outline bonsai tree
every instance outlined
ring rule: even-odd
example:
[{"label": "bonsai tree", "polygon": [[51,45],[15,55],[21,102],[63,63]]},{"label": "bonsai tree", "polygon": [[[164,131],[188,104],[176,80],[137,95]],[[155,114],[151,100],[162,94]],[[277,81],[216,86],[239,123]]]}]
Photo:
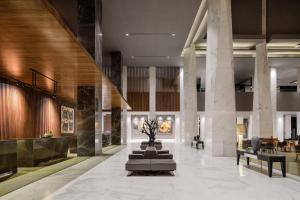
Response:
[{"label": "bonsai tree", "polygon": [[154,146],[155,137],[157,133],[158,127],[158,121],[155,119],[149,119],[151,120],[146,119],[143,124],[141,131],[141,133],[146,134],[149,138],[149,146]]}]

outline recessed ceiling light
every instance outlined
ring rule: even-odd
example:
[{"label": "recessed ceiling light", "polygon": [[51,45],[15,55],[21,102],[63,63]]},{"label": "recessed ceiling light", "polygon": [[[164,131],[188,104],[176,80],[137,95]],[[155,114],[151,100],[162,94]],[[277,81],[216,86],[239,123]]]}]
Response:
[{"label": "recessed ceiling light", "polygon": [[101,37],[104,35],[101,33],[96,34]]},{"label": "recessed ceiling light", "polygon": [[131,56],[131,59],[134,59],[135,57],[136,56]]},{"label": "recessed ceiling light", "polygon": [[171,36],[174,37],[177,35],[174,33],[172,33]]},{"label": "recessed ceiling light", "polygon": [[300,48],[300,44],[298,44],[294,47],[296,48]]},{"label": "recessed ceiling light", "polygon": [[128,36],[131,34],[127,33],[125,35],[126,37],[130,37]]},{"label": "recessed ceiling light", "polygon": [[170,59],[170,56],[166,56],[167,59]]}]

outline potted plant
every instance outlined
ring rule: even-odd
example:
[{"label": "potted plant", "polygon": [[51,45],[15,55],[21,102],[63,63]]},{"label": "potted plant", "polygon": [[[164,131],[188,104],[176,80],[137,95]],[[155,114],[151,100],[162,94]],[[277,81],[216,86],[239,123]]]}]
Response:
[{"label": "potted plant", "polygon": [[151,120],[146,119],[143,124],[142,126],[141,133],[146,134],[149,138],[149,146],[154,146],[155,139],[156,133],[157,135],[158,125],[158,121],[155,119],[149,119]]}]

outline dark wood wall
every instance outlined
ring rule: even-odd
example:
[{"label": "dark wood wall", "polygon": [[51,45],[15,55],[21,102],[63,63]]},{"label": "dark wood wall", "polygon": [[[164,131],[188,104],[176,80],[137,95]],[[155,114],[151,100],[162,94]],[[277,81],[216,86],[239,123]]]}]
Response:
[{"label": "dark wood wall", "polygon": [[180,86],[179,76],[180,68],[178,67],[157,67],[156,70],[156,111],[180,111]]},{"label": "dark wood wall", "polygon": [[47,97],[41,93],[30,88],[26,87],[21,87],[10,83],[5,80],[0,79],[0,140],[3,140],[19,138],[33,138],[38,137],[43,134],[47,131],[52,131],[55,136],[60,136],[60,106],[54,99]]},{"label": "dark wood wall", "polygon": [[147,67],[128,67],[127,72],[128,77],[127,82],[127,98],[128,104],[132,107],[132,111],[149,111],[149,68]]}]

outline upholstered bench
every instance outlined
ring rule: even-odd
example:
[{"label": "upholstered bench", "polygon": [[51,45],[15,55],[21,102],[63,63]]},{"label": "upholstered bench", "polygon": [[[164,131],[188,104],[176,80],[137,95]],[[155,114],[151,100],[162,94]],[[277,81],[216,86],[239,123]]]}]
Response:
[{"label": "upholstered bench", "polygon": [[150,159],[131,159],[126,163],[125,167],[127,171],[151,171],[151,164]]},{"label": "upholstered bench", "polygon": [[151,171],[175,171],[176,169],[176,164],[174,160],[172,159],[150,159],[151,165]]},{"label": "upholstered bench", "polygon": [[131,159],[126,163],[125,167],[127,171],[132,171],[130,172],[139,171],[175,171],[176,169],[176,164],[174,160],[172,159]]}]

